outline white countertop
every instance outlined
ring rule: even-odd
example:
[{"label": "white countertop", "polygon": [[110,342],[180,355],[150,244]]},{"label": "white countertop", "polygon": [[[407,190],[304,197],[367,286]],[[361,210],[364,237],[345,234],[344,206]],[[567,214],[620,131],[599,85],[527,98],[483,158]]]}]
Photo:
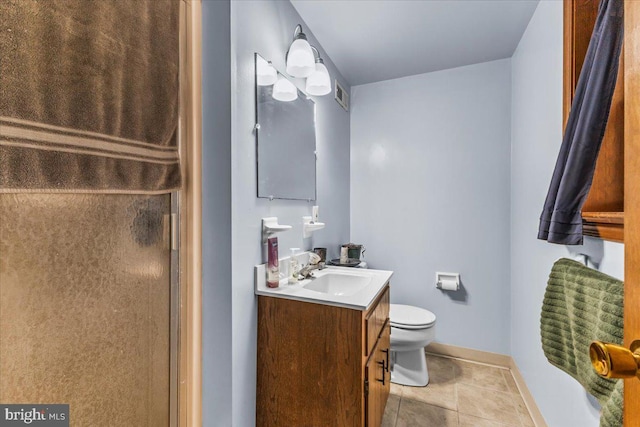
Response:
[{"label": "white countertop", "polygon": [[266,284],[266,264],[255,265],[255,294],[260,295],[281,298],[341,307],[362,310],[367,310],[382,290],[392,275],[393,271],[365,269],[329,266],[322,270],[314,270],[313,274],[317,278],[333,273],[349,276],[367,277],[372,280],[362,289],[350,295],[336,295],[307,289],[305,285],[311,284],[315,279],[306,279],[293,284],[288,284],[286,280],[282,280],[279,288],[269,288]]}]

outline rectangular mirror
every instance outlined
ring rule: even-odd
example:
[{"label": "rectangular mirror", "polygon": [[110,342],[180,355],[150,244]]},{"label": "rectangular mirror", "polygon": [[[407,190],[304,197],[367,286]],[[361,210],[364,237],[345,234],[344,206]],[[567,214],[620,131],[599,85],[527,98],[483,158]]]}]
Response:
[{"label": "rectangular mirror", "polygon": [[269,62],[255,53],[256,81],[256,130],[258,181],[258,197],[274,199],[316,200],[316,145],[315,122],[315,102],[301,91]]}]

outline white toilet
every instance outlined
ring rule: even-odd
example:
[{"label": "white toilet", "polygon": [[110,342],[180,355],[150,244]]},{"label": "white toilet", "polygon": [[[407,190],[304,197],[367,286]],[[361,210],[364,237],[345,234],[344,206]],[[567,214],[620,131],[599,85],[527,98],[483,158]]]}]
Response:
[{"label": "white toilet", "polygon": [[392,363],[391,382],[398,384],[410,386],[426,386],[429,380],[424,347],[435,339],[435,326],[436,316],[428,310],[408,305],[390,304],[391,345]]}]

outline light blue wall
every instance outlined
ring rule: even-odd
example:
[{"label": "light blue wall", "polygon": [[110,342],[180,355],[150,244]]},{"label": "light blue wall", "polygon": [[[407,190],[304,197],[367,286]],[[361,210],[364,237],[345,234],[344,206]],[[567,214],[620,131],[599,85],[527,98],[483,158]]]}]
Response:
[{"label": "light blue wall", "polygon": [[223,0],[214,2],[204,1],[202,7],[202,27],[203,47],[202,51],[203,119],[202,149],[203,177],[202,211],[203,217],[203,354],[203,426],[231,426],[232,352],[232,324],[231,309],[232,305],[231,214],[231,62],[230,27],[230,2]]},{"label": "light blue wall", "polygon": [[536,239],[539,218],[562,139],[562,102],[563,2],[541,1],[512,59],[512,130],[511,199],[511,311],[511,352],[549,426],[554,427],[576,426],[587,427],[598,425],[599,416],[597,406],[590,402],[584,389],[571,377],[549,364],[542,353],[539,327],[540,309],[549,272],[554,261],[562,257],[571,256],[571,252],[583,252],[593,256],[605,273],[621,278],[623,274],[623,245],[588,238],[584,247],[568,247],[550,244]]},{"label": "light blue wall", "polygon": [[[338,78],[344,87],[349,87],[289,1],[231,1],[232,97],[232,212],[233,216],[231,249],[233,256],[232,301],[232,409],[234,427],[252,426],[255,422],[257,307],[254,291],[253,266],[262,262],[261,217],[277,216],[282,224],[293,225],[293,230],[279,235],[280,254],[286,254],[289,247],[302,247],[327,246],[330,256],[337,257],[337,246],[349,240],[349,172],[350,166],[349,145],[350,117],[330,95],[314,98],[317,104],[317,190],[321,221],[327,223],[326,228],[315,233],[313,237],[302,241],[302,216],[311,214],[313,202],[258,199],[256,195],[256,154],[253,130],[255,119],[254,72],[254,52],[260,53],[280,70],[285,70],[285,54],[291,42],[295,24],[302,23],[310,43],[319,48],[332,78]],[[304,80],[296,80],[297,85],[303,89]]]},{"label": "light blue wall", "polygon": [[[391,291],[391,302],[410,304],[428,309],[437,315],[436,341],[444,343],[499,353],[509,353],[509,228],[510,101],[510,60],[506,59],[359,86],[352,89],[351,154],[351,239],[366,246],[366,259],[372,268],[395,270]],[[435,271],[460,273],[465,290],[456,293],[444,292],[435,287]]]},{"label": "light blue wall", "polygon": [[[203,243],[204,267],[203,361],[204,365],[203,413],[205,426],[254,426],[255,417],[256,351],[256,302],[253,292],[253,265],[261,262],[260,218],[277,215],[282,223],[294,225],[294,230],[280,235],[280,248],[326,246],[335,258],[338,244],[350,240],[367,245],[366,258],[374,268],[395,269],[391,300],[426,307],[438,315],[438,342],[513,355],[550,427],[598,425],[598,412],[577,382],[547,363],[541,351],[539,337],[539,311],[549,270],[555,260],[576,251],[589,253],[606,273],[623,278],[623,245],[588,239],[584,248],[557,246],[536,240],[538,218],[561,141],[562,111],[562,2],[541,2],[513,58],[357,87],[352,92],[352,122],[331,95],[318,99],[318,203],[327,228],[302,241],[301,216],[310,214],[312,203],[257,199],[254,134],[253,52],[258,52],[284,70],[284,56],[295,24],[303,22],[288,1],[203,2]],[[460,271],[467,295],[443,293],[434,287],[434,271]],[[321,50],[331,74],[347,86],[325,53]],[[308,28],[304,28],[311,42],[321,49]]]}]

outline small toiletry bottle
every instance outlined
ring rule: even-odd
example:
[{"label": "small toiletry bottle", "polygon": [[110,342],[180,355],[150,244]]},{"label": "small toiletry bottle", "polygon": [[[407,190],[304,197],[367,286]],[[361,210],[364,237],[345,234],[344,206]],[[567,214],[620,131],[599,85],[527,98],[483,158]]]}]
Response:
[{"label": "small toiletry bottle", "polygon": [[347,264],[348,262],[348,247],[345,245],[344,244],[341,248],[340,253],[340,264]]},{"label": "small toiletry bottle", "polygon": [[294,284],[298,282],[298,275],[299,271],[298,267],[297,252],[300,248],[291,248],[291,253],[289,265],[289,284]]},{"label": "small toiletry bottle", "polygon": [[272,237],[268,239],[268,252],[267,275],[267,286],[270,288],[277,288],[279,285],[279,273],[278,250],[278,241],[277,237]]}]

